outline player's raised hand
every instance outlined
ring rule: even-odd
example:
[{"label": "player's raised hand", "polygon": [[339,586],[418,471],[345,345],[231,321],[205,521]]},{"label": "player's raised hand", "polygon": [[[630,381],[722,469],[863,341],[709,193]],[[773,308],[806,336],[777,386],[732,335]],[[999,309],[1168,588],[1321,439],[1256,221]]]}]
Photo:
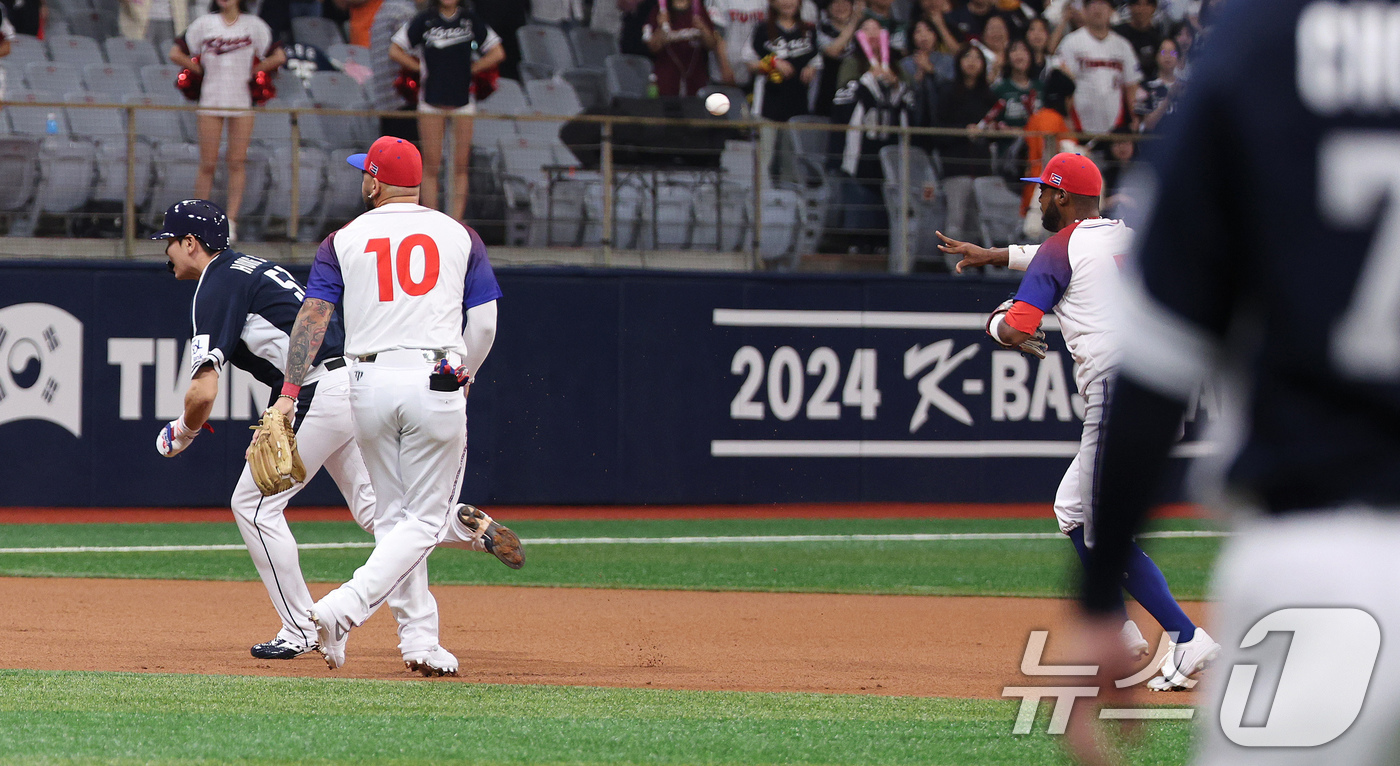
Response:
[{"label": "player's raised hand", "polygon": [[955,269],[957,273],[961,274],[965,268],[981,266],[993,263],[993,251],[970,243],[952,239],[937,230],[936,234],[945,244],[938,245],[938,249],[946,254],[957,255],[961,256],[961,260],[957,263]]}]

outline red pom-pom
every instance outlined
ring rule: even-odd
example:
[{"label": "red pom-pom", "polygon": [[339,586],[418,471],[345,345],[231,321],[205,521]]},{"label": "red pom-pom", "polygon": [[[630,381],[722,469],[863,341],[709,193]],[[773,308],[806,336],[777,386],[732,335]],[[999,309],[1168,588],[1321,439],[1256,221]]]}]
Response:
[{"label": "red pom-pom", "polygon": [[[176,88],[190,101],[199,101],[202,87],[202,75],[191,69],[183,69],[177,76],[175,83]],[[193,61],[198,62],[200,57],[194,57]]]},{"label": "red pom-pom", "polygon": [[416,107],[419,96],[420,84],[419,75],[408,70],[401,70],[394,81],[394,88],[409,106]]},{"label": "red pom-pom", "polygon": [[256,105],[261,105],[268,101],[276,96],[276,90],[273,75],[265,70],[255,73],[249,84],[252,99]]}]

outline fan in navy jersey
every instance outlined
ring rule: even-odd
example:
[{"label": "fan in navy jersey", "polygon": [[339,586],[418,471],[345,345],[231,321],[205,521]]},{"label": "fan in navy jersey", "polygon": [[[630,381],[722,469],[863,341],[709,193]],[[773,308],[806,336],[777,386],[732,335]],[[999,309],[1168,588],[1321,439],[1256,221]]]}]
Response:
[{"label": "fan in navy jersey", "polygon": [[500,38],[476,12],[470,0],[435,0],[394,35],[389,55],[395,62],[420,75],[419,128],[424,168],[421,190],[422,205],[434,209],[439,209],[438,176],[440,171],[446,115],[454,115],[453,198],[447,212],[458,221],[464,220],[468,189],[468,175],[472,130],[471,116],[475,113],[474,77],[496,70],[505,57],[505,49]]},{"label": "fan in navy jersey", "polygon": [[[1363,30],[1400,29],[1400,3],[1315,0],[1232,0],[1225,7],[1160,146],[1147,146],[1156,190],[1134,262],[1136,292],[1126,307],[1121,371],[1107,421],[1094,546],[1084,582],[1084,637],[1092,659],[1110,674],[1121,665],[1109,616],[1124,557],[1154,499],[1148,490],[1159,484],[1188,399],[1207,378],[1218,376],[1228,391],[1217,460],[1198,464],[1196,488],[1215,491],[1204,498],[1230,511],[1236,529],[1219,556],[1213,586],[1223,665],[1205,686],[1207,707],[1199,716],[1198,764],[1394,763],[1400,701],[1400,566],[1400,300],[1400,102],[1393,42]],[[1090,759],[1099,758],[1090,716],[1076,710],[1072,742]],[[1248,720],[1245,703],[1263,702],[1264,719]],[[1284,653],[1269,632],[1292,633]],[[1253,685],[1257,674],[1261,685],[1277,683],[1271,699]]]},{"label": "fan in navy jersey", "polygon": [[[227,216],[211,202],[195,199],[178,202],[166,212],[163,228],[151,238],[166,241],[167,264],[178,280],[198,280],[191,311],[190,380],[181,417],[162,428],[155,443],[160,454],[172,458],[187,448],[204,427],[220,390],[220,375],[234,375],[229,365],[245,371],[277,393],[282,387],[290,333],[304,298],[303,286],[280,265],[229,249]],[[299,450],[311,478],[323,464],[342,492],[357,523],[373,534],[376,497],[361,453],[354,440],[349,398],[349,369],[344,358],[344,328],[338,318],[328,326],[306,381],[297,397],[294,414]],[[245,464],[230,501],[235,520],[283,624],[275,639],[251,647],[252,656],[261,659],[292,659],[317,648],[316,629],[307,614],[313,604],[300,568],[297,547],[283,513],[288,503],[306,484],[269,497],[262,496]],[[456,671],[456,660],[438,645],[438,616],[424,576],[407,580],[388,600],[399,622],[400,648],[406,662]],[[470,549],[470,531],[456,523],[448,535]]]},{"label": "fan in navy jersey", "polygon": [[754,76],[754,111],[769,120],[784,122],[792,117],[809,113],[808,99],[809,87],[822,65],[818,52],[815,26],[802,20],[799,14],[799,0],[769,0],[768,19],[755,27],[750,45],[744,52],[745,63]]}]

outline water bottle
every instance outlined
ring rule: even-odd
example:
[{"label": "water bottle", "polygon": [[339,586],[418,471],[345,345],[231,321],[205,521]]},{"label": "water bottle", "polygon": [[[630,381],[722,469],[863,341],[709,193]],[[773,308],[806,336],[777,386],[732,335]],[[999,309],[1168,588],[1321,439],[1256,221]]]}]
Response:
[{"label": "water bottle", "polygon": [[47,114],[46,125],[46,133],[50,136],[56,136],[59,132],[59,126],[56,113],[50,112]]},{"label": "water bottle", "polygon": [[656,74],[650,74],[648,85],[647,84],[646,96],[653,99],[659,97],[659,90]]}]

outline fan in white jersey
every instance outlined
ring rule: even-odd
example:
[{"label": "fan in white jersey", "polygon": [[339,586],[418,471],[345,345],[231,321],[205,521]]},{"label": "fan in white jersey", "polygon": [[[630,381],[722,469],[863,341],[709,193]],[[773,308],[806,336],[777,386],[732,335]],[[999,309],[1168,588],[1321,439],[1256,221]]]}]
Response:
[{"label": "fan in white jersey", "polygon": [[280,47],[274,48],[272,31],[262,19],[248,12],[247,0],[211,0],[210,12],[193,20],[169,52],[170,62],[203,75],[197,121],[200,150],[200,167],[193,191],[196,198],[209,198],[218,160],[224,129],[228,130],[228,193],[226,211],[229,220],[230,240],[236,242],[236,222],[239,216],[246,179],[246,157],[254,122],[249,82],[257,71],[273,72],[287,60]]},{"label": "fan in white jersey", "polygon": [[1110,0],[1089,0],[1084,7],[1085,26],[1065,36],[1055,53],[1059,65],[1075,79],[1075,107],[1082,130],[1093,133],[1108,133],[1129,115],[1128,109],[1136,103],[1138,82],[1142,79],[1139,61],[1132,44],[1125,38],[1112,31],[1109,25],[1113,12]]},{"label": "fan in white jersey", "polygon": [[[720,35],[720,43],[712,60],[712,80],[748,86],[751,80],[751,73],[745,63],[745,51],[751,47],[756,28],[767,20],[769,0],[705,0],[705,7],[714,26]],[[819,20],[819,14],[813,0],[803,0],[801,7],[801,19],[813,25]]]},{"label": "fan in white jersey", "polygon": [[314,260],[305,300],[292,330],[283,392],[274,406],[289,413],[338,305],[346,329],[346,353],[353,367],[350,392],[356,442],[364,457],[376,495],[374,551],[352,579],[316,603],[307,615],[316,624],[320,650],[332,670],[343,665],[349,630],[364,623],[398,585],[419,570],[427,556],[449,531],[454,518],[477,527],[483,546],[514,569],[524,564],[519,538],[475,509],[458,503],[466,457],[466,394],[494,342],[499,288],[479,235],[446,215],[417,204],[423,169],[419,152],[410,142],[387,136],[376,140],[367,153],[350,156],[349,163],[364,172],[362,190],[370,210],[325,239]]},{"label": "fan in white jersey", "polygon": [[[1045,358],[1044,331],[1039,328],[1044,314],[1053,311],[1058,318],[1065,343],[1076,363],[1076,385],[1085,402],[1084,423],[1080,446],[1058,489],[1053,507],[1061,532],[1068,537],[1085,565],[1092,547],[1100,446],[1110,381],[1119,360],[1119,341],[1114,321],[1123,285],[1118,271],[1131,246],[1131,232],[1121,221],[1102,218],[1098,212],[1103,178],[1091,159],[1063,152],[1047,162],[1041,177],[1022,180],[1039,183],[1044,227],[1056,234],[1040,246],[990,250],[944,238],[943,252],[964,256],[957,268],[994,264],[1027,271],[1015,297],[999,306],[990,316],[986,331],[999,344]],[[1218,655],[1220,647],[1179,608],[1159,568],[1135,543],[1121,585],[1154,617],[1177,644],[1161,661],[1161,674],[1148,681],[1148,687],[1157,691],[1187,690],[1196,682],[1190,679]],[[1127,619],[1119,601],[1124,622],[1121,636],[1137,660],[1145,659],[1150,647],[1134,623]]]}]

